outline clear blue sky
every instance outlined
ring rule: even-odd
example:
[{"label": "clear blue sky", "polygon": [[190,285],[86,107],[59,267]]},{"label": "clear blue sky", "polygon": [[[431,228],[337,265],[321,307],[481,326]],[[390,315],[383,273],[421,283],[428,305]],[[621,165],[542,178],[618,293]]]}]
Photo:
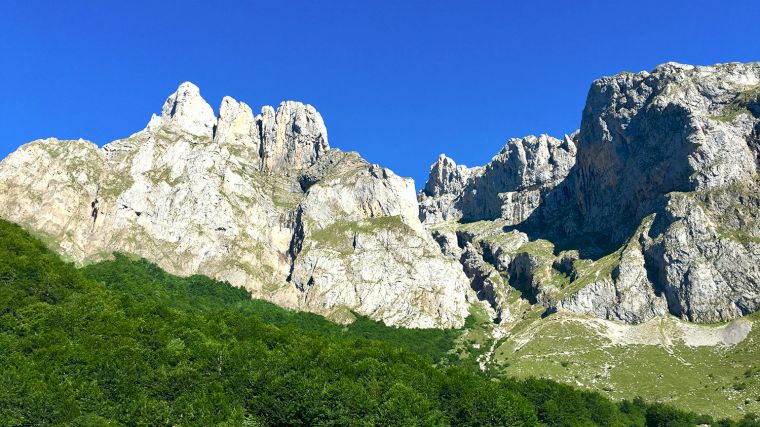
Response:
[{"label": "clear blue sky", "polygon": [[166,96],[186,79],[196,83],[215,110],[225,94],[246,102],[255,109],[289,99],[311,103],[323,114],[332,147],[359,151],[364,157],[424,184],[429,166],[442,151],[468,166],[486,163],[510,137],[544,133],[560,136],[577,129],[588,87],[593,79],[621,71],[649,70],[659,63],[670,61],[698,64],[760,60],[760,2],[754,1],[492,1],[247,1],[243,2],[35,1],[0,1],[0,157],[23,143],[40,137],[83,138],[102,144],[143,129],[152,112],[158,112]]}]

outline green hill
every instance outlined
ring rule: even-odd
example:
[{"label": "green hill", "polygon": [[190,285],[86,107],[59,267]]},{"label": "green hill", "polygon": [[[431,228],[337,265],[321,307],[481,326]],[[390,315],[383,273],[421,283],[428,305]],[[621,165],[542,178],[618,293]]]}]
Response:
[{"label": "green hill", "polygon": [[[290,312],[267,303],[251,300],[244,291],[203,277],[178,278],[165,273],[150,263],[123,256],[78,270],[47,249],[44,244],[15,225],[0,220],[0,394],[0,426],[72,425],[189,426],[351,425],[684,426],[713,421],[709,418],[640,400],[614,402],[601,395],[545,380],[489,376],[446,357],[460,331],[396,330],[362,318],[351,326],[336,325],[316,315]],[[749,416],[739,424],[724,421],[722,425],[756,426]]]}]

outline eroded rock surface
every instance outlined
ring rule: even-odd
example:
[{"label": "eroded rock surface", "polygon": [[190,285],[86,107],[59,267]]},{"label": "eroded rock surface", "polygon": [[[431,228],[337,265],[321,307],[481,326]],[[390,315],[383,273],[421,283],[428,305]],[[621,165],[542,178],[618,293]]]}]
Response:
[{"label": "eroded rock surface", "polygon": [[186,82],[166,100],[160,116],[154,116],[143,131],[99,148],[88,141],[38,140],[23,146],[0,163],[0,215],[37,232],[66,257],[83,263],[100,259],[115,251],[139,254],[173,273],[185,275],[200,273],[250,289],[255,297],[268,299],[289,308],[318,312],[339,320],[350,320],[352,311],[390,324],[417,327],[460,327],[468,313],[468,281],[458,262],[441,254],[437,245],[420,223],[413,183],[356,155],[329,148],[324,120],[312,106],[290,101],[282,103],[279,108],[265,107],[255,116],[248,105],[224,97],[218,119],[195,86]]},{"label": "eroded rock surface", "polygon": [[561,140],[545,135],[510,140],[498,154],[484,167],[469,168],[456,164],[453,160],[443,155],[431,167],[429,180],[419,195],[421,220],[428,225],[452,219],[469,221],[500,218],[511,224],[521,223],[540,205],[546,192],[553,188],[565,178],[575,162],[576,148],[571,138],[567,136]]},{"label": "eroded rock surface", "polygon": [[353,154],[330,148],[323,119],[312,106],[286,101],[279,108],[263,107],[258,115],[245,103],[224,97],[217,117],[194,85],[184,82],[142,132],[100,147],[86,141],[38,140],[23,146],[0,163],[0,215],[38,233],[65,256],[82,263],[100,259],[117,250],[141,255],[178,274],[201,273],[233,283],[284,306],[326,314],[335,319],[349,320],[353,311],[395,325],[422,327],[460,327],[477,298],[495,322],[510,322],[540,308],[546,316],[560,310],[635,324],[669,313],[694,322],[724,322],[760,310],[760,64],[721,64],[703,68],[668,62],[650,72],[622,73],[592,83],[579,130],[561,139],[543,135],[512,139],[485,166],[468,168],[443,155],[438,158],[422,191],[416,195],[413,182]]},{"label": "eroded rock surface", "polygon": [[[537,257],[528,253],[511,260],[509,281],[549,310],[562,309],[635,324],[670,313],[696,322],[725,321],[760,310],[760,240],[758,195],[760,147],[760,63],[734,63],[703,67],[667,63],[650,72],[624,73],[596,80],[591,86],[578,133],[561,141],[548,137],[513,140],[487,165],[462,174],[452,161],[440,159],[431,169],[431,178],[420,196],[420,218],[431,228],[446,220],[498,220],[529,235],[531,241],[553,243],[553,254]],[[578,260],[570,261],[555,258],[571,248],[578,251]],[[552,264],[551,273],[536,281],[535,272]],[[557,274],[567,275],[568,284],[564,285]]]}]

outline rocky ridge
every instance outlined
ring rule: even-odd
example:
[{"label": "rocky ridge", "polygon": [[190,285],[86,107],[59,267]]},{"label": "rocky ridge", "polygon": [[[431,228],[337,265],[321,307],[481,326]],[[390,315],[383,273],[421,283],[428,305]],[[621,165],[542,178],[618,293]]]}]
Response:
[{"label": "rocky ridge", "polygon": [[193,84],[183,83],[142,131],[99,148],[88,141],[39,140],[25,145],[0,163],[0,215],[38,233],[63,255],[79,262],[90,262],[120,251],[146,257],[174,274],[205,274],[251,290],[253,295],[295,309],[312,311],[349,322],[355,312],[394,325],[417,327],[460,327],[476,298],[494,322],[510,327],[539,306],[546,317],[558,311],[635,324],[671,314],[693,322],[724,322],[760,310],[760,86],[760,64],[724,64],[700,68],[668,62],[651,72],[623,73],[593,82],[578,131],[559,139],[544,135],[510,139],[486,166],[467,168],[442,154],[432,166],[427,184],[416,196],[413,182],[353,154],[330,148],[323,119],[312,106],[286,101],[279,108],[263,107],[256,116],[247,104],[225,97],[217,117]]},{"label": "rocky ridge", "polygon": [[572,138],[568,136],[561,140],[545,135],[510,140],[498,154],[486,166],[470,168],[457,164],[451,159],[442,154],[431,168],[429,178],[419,197],[420,205],[420,216],[424,223],[429,224],[450,220],[460,220],[469,221],[499,218],[513,224],[522,223],[541,203],[546,193],[564,180],[575,162],[576,148]]},{"label": "rocky ridge", "polygon": [[256,116],[247,104],[225,97],[217,117],[192,83],[184,83],[166,100],[160,116],[153,116],[144,131],[99,147],[89,141],[38,140],[23,146],[0,163],[0,215],[35,231],[66,257],[83,263],[98,260],[116,251],[140,255],[179,275],[204,274],[249,289],[255,297],[268,299],[289,308],[318,312],[348,322],[353,312],[392,324],[414,327],[460,327],[468,313],[468,282],[458,263],[444,256],[419,221],[413,182],[378,166],[369,164],[356,154],[329,148],[324,120],[312,106],[286,101],[276,110],[267,106]]},{"label": "rocky ridge", "polygon": [[694,322],[721,322],[760,310],[760,239],[758,194],[760,154],[760,64],[722,64],[705,68],[669,63],[648,72],[620,74],[593,82],[578,132],[560,142],[545,136],[511,140],[485,168],[456,167],[452,159],[440,158],[432,167],[429,181],[419,196],[421,217],[431,229],[456,233],[466,245],[474,245],[508,283],[525,297],[545,306],[547,315],[558,309],[636,324],[669,313]]}]

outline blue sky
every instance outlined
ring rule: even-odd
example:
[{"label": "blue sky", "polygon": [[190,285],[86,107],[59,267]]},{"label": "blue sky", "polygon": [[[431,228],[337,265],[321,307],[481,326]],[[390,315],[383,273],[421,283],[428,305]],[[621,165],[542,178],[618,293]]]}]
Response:
[{"label": "blue sky", "polygon": [[649,70],[660,63],[671,61],[705,65],[719,62],[760,60],[760,2],[754,1],[509,1],[292,1],[200,2],[0,1],[0,157],[23,143],[40,137],[86,138],[100,145],[143,129],[152,112],[158,112],[166,96],[186,79],[196,83],[215,110],[224,95],[231,95],[255,108],[289,99],[312,103],[326,120],[331,146],[357,151],[369,160],[416,179],[417,188],[423,186],[429,166],[442,151],[461,163],[476,165],[486,163],[510,137],[542,133],[558,136],[576,130],[591,80],[621,71]]}]

